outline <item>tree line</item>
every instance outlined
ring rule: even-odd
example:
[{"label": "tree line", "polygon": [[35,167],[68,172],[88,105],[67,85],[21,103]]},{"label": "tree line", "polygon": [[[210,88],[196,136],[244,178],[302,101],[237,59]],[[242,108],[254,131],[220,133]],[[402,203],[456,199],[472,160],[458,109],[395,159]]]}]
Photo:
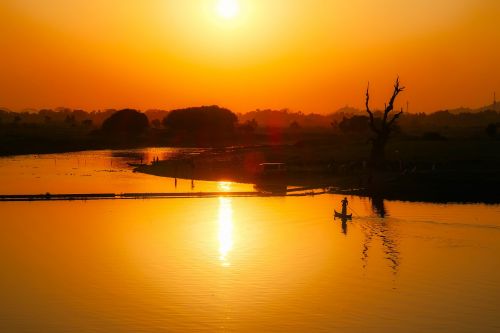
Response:
[{"label": "tree line", "polygon": [[[176,110],[148,110],[142,113],[147,121],[145,128],[175,130],[198,131],[203,127],[217,129],[219,125],[224,127],[224,131],[232,131],[236,129],[246,133],[252,133],[259,130],[264,132],[268,129],[288,129],[294,131],[317,129],[332,130],[338,133],[364,133],[370,131],[370,119],[366,112],[347,107],[326,115],[314,114],[307,114],[300,112],[294,112],[287,109],[277,110],[257,110],[242,114],[236,114],[227,109],[216,106],[203,106]],[[469,128],[489,128],[489,133],[495,132],[500,122],[500,111],[495,110],[494,105],[476,110],[463,109],[461,113],[451,110],[438,111],[433,113],[411,113],[405,112],[398,120],[394,131],[403,131],[411,133],[440,132],[444,133]],[[48,127],[59,126],[98,129],[116,113],[123,110],[108,109],[88,112],[84,110],[61,108],[15,112],[0,108],[0,126],[7,127],[17,126],[34,127]],[[383,117],[383,111],[374,109],[373,113],[375,122],[380,121]],[[219,117],[218,109],[224,110],[228,117]]]}]

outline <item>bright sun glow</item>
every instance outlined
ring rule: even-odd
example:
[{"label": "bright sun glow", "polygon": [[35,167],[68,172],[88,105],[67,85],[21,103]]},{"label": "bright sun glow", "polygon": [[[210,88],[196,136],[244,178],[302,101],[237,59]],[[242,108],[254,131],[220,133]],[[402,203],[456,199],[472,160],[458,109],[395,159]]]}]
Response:
[{"label": "bright sun glow", "polygon": [[218,15],[226,19],[232,19],[236,17],[239,14],[240,8],[238,1],[239,0],[219,0],[218,2],[217,9]]},{"label": "bright sun glow", "polygon": [[232,183],[230,182],[224,182],[220,181],[222,182],[218,182],[218,187],[219,191],[224,192],[229,192],[231,191],[231,187]]}]

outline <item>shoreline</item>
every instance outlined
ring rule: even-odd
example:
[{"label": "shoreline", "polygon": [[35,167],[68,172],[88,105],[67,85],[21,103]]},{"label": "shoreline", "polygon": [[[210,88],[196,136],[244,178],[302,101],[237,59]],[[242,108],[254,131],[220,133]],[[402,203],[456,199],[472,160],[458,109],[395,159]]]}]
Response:
[{"label": "shoreline", "polygon": [[[365,152],[347,155],[344,151],[329,152],[338,147],[330,146],[303,146],[288,144],[279,145],[245,145],[229,147],[205,147],[206,151],[196,156],[181,155],[173,159],[145,165],[132,165],[135,172],[165,177],[213,181],[232,181],[241,183],[254,184],[261,192],[282,195],[287,192],[286,186],[295,186],[316,189],[329,189],[330,193],[394,200],[444,203],[451,202],[496,204],[500,203],[500,172],[497,159],[486,156],[473,161],[471,152],[467,152],[456,161],[443,163],[435,171],[431,165],[435,159],[425,156],[415,163],[415,171],[391,170],[380,175],[372,184],[367,184],[368,173],[361,159]],[[150,145],[108,145],[96,147],[87,147],[80,149],[53,149],[49,151],[25,152],[14,154],[1,154],[0,158],[27,155],[38,155],[89,151],[96,150],[119,150],[151,148]],[[257,166],[264,162],[284,162],[289,167],[285,178],[274,181],[261,181],[258,176]],[[174,148],[194,148],[189,146],[168,146]],[[440,158],[446,160],[457,157],[451,155]],[[392,155],[391,166],[397,164]],[[356,148],[355,143],[347,148]]]},{"label": "shoreline", "polygon": [[380,174],[369,184],[368,170],[353,161],[335,166],[330,163],[287,163],[288,169],[284,177],[263,178],[259,175],[258,166],[261,161],[279,162],[284,150],[291,147],[283,146],[277,147],[256,147],[234,148],[218,151],[210,151],[197,156],[156,162],[149,165],[138,165],[133,171],[163,177],[215,181],[232,181],[242,183],[255,184],[257,189],[284,194],[288,186],[306,187],[313,189],[329,189],[330,193],[361,196],[394,200],[444,203],[450,202],[500,204],[500,179],[497,169],[453,170],[424,170],[411,172],[389,171]]}]

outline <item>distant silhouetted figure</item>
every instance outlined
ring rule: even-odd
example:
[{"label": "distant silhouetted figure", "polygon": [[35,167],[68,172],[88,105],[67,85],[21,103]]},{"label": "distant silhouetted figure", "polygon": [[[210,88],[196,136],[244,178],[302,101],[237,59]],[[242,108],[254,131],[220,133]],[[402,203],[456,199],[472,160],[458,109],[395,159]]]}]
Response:
[{"label": "distant silhouetted figure", "polygon": [[347,215],[347,211],[348,201],[346,197],[341,201],[342,203],[342,215]]}]

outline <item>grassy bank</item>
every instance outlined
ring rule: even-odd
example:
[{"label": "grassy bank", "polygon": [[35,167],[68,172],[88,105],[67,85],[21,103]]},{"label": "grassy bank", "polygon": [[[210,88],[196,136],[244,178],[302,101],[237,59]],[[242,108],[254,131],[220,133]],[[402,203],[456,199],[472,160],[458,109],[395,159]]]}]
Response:
[{"label": "grassy bank", "polygon": [[[160,176],[217,181],[223,180],[258,184],[259,187],[288,186],[329,187],[338,192],[383,197],[389,199],[448,202],[500,202],[500,142],[491,140],[458,140],[436,141],[394,140],[387,148],[388,166],[385,172],[377,174],[370,183],[366,160],[370,147],[366,141],[339,137],[327,141],[317,142],[304,142],[293,145],[264,146],[213,150],[195,157],[175,159],[138,167],[136,171]],[[276,162],[286,163],[288,169],[286,175],[278,178],[263,178],[259,172],[259,163]]]}]

